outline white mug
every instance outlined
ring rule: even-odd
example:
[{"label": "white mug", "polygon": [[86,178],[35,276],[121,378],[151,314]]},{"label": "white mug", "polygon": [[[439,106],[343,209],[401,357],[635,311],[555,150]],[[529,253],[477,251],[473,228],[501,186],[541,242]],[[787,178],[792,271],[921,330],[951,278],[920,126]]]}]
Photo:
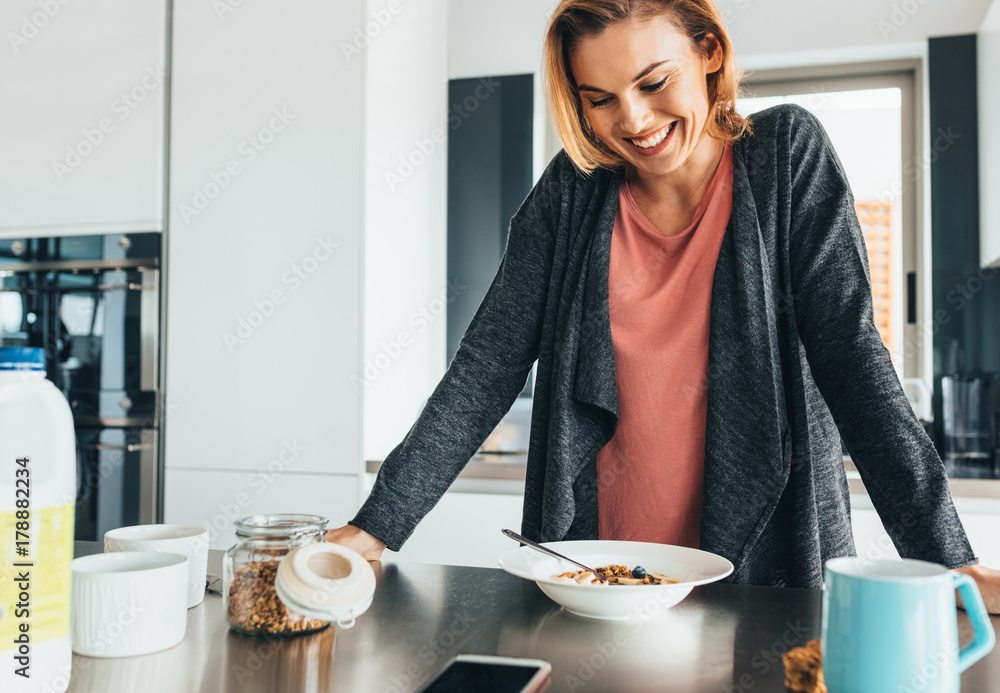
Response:
[{"label": "white mug", "polygon": [[77,654],[94,657],[121,657],[142,655],[164,650],[179,644],[185,635],[187,619],[187,596],[188,560],[184,555],[156,552],[121,552],[90,555],[72,560],[71,638],[73,651]]},{"label": "white mug", "polygon": [[104,549],[105,553],[129,551],[149,551],[181,554],[189,559],[188,608],[196,606],[203,601],[205,593],[209,539],[207,529],[195,526],[164,524],[151,524],[117,528],[104,534]]}]

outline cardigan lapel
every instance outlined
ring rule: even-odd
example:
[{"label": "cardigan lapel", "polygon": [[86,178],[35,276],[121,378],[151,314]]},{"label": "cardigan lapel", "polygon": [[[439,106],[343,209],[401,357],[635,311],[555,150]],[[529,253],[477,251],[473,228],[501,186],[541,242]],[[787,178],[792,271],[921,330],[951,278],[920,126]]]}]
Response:
[{"label": "cardigan lapel", "polygon": [[618,203],[619,188],[623,177],[623,170],[614,170],[609,176],[603,199],[598,201],[601,209],[590,237],[586,253],[584,277],[577,289],[577,303],[581,306],[580,315],[578,362],[574,380],[574,396],[576,400],[600,408],[613,416],[616,422],[618,414],[614,359],[610,319],[608,286],[610,269],[611,240]]},{"label": "cardigan lapel", "polygon": [[703,549],[723,555],[736,563],[736,578],[741,565],[772,514],[788,476],[790,456],[787,441],[774,294],[766,245],[748,176],[743,143],[737,141],[734,153],[733,197],[732,213],[715,270],[710,317],[708,395],[701,544]]}]

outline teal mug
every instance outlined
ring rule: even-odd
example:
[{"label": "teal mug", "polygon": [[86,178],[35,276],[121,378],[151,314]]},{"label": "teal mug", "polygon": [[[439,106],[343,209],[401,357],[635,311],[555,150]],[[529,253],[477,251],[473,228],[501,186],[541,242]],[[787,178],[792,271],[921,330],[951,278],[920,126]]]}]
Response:
[{"label": "teal mug", "polygon": [[[987,654],[994,647],[995,635],[978,589],[970,576],[950,571],[940,565],[911,559],[868,561],[854,556],[826,561],[822,619],[822,655],[824,677],[830,693],[894,693],[911,690],[929,693],[959,693],[960,673]],[[955,589],[960,592],[974,630],[973,641],[959,649]]]}]

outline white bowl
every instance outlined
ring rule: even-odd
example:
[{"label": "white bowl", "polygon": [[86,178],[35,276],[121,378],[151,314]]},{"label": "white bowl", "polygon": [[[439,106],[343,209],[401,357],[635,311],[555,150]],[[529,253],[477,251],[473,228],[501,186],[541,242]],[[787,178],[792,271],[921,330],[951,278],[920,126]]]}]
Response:
[{"label": "white bowl", "polygon": [[187,624],[188,560],[184,555],[152,552],[122,552],[97,554],[74,559],[70,564],[72,575],[71,628],[72,649],[77,654],[94,657],[123,657],[153,653],[175,646],[183,640]]},{"label": "white bowl", "polygon": [[680,582],[669,585],[584,585],[553,580],[553,576],[580,569],[568,562],[545,555],[527,546],[511,550],[499,558],[499,566],[508,573],[535,582],[545,594],[570,612],[585,617],[609,620],[623,620],[672,607],[685,598],[695,586],[716,582],[730,575],[734,569],[732,563],[721,556],[692,548],[652,543],[620,541],[563,541],[542,544],[595,569],[610,564],[626,565],[630,568],[640,565],[648,571],[657,571]]},{"label": "white bowl", "polygon": [[165,524],[150,524],[117,528],[104,534],[104,549],[105,553],[133,551],[151,551],[185,555],[189,561],[189,574],[187,607],[191,608],[203,602],[206,588],[207,559],[209,548],[208,530],[203,527]]}]

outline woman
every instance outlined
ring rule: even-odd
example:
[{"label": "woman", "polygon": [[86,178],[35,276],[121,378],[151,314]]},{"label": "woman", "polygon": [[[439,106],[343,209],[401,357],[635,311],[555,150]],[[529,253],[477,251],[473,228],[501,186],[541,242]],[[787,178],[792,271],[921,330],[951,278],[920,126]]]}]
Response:
[{"label": "woman", "polygon": [[734,111],[738,77],[728,35],[713,0],[562,0],[549,26],[545,47],[547,95],[563,146],[513,219],[502,265],[447,372],[409,434],[384,462],[370,497],[350,524],[327,535],[377,560],[386,545],[396,550],[430,510],[512,403],[538,359],[522,533],[541,541],[593,538],[657,541],[698,546],[734,562],[733,582],[818,588],[825,559],[855,553],[838,427],[901,554],[933,561],[973,574],[995,612],[997,573],[978,567],[950,498],[942,463],[911,411],[874,324],[866,254],[847,179],[817,119],[798,106],[775,107],[746,120]]}]

